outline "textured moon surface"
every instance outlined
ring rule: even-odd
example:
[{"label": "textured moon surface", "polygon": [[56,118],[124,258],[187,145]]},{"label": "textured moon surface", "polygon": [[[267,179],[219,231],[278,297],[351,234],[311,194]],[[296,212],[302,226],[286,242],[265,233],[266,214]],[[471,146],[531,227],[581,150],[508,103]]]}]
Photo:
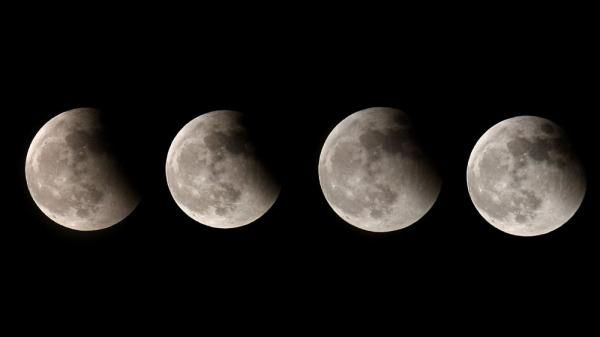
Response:
[{"label": "textured moon surface", "polygon": [[120,168],[103,137],[103,126],[100,121],[100,111],[89,108],[80,108],[61,113],[46,123],[35,136],[28,150],[25,167],[27,186],[35,202],[44,214],[59,224],[72,229],[86,231],[104,229],[121,221],[133,211],[139,202],[139,196]]},{"label": "textured moon surface", "polygon": [[478,140],[470,156],[467,171],[467,179],[468,191],[475,206],[484,219],[497,228],[507,233],[519,236],[533,236],[548,233],[560,227],[572,217],[582,203],[586,188],[586,181],[582,165],[572,150],[570,143],[562,129],[550,120],[533,116],[519,116],[502,121],[491,128]]},{"label": "textured moon surface", "polygon": [[318,170],[321,188],[328,203],[339,216],[350,224],[362,229],[375,232],[388,232],[404,228],[416,222],[428,212],[435,202],[441,189],[441,179],[414,137],[414,131],[406,114],[398,109],[388,108],[369,108],[355,113],[346,118],[336,126],[325,141],[320,157]]},{"label": "textured moon surface", "polygon": [[257,155],[256,149],[243,122],[241,113],[227,110],[221,110],[204,114],[194,119],[184,126],[174,139],[169,150],[166,163],[166,174],[168,186],[175,201],[182,210],[193,219],[208,226],[218,228],[234,228],[249,224],[267,212],[277,199],[280,189],[271,173]]}]

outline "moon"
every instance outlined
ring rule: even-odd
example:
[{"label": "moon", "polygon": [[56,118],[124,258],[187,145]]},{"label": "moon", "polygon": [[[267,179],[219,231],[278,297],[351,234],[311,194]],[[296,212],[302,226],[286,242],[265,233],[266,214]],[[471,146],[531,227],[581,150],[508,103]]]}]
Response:
[{"label": "moon", "polygon": [[470,156],[467,169],[467,183],[470,196],[477,210],[485,220],[495,227],[507,233],[518,236],[535,236],[548,233],[560,227],[574,215],[584,199],[586,184],[583,166],[575,154],[567,137],[562,129],[552,121],[534,116],[519,116],[502,121],[486,131],[476,144]]},{"label": "moon", "polygon": [[318,169],[320,184],[325,197],[332,209],[344,220],[354,226],[371,232],[387,232],[402,229],[416,222],[428,212],[435,202],[441,189],[441,179],[415,138],[413,128],[406,113],[400,110],[392,108],[377,107],[359,111],[342,120],[333,130],[327,138],[323,146],[319,161]]},{"label": "moon", "polygon": [[253,222],[265,214],[275,202],[281,190],[272,174],[258,156],[255,146],[243,121],[243,115],[239,112],[227,110],[220,110],[203,114],[186,124],[175,137],[168,152],[166,163],[166,176],[169,189],[177,205],[191,218],[205,225],[216,228],[234,228],[243,226]]},{"label": "moon", "polygon": [[43,213],[57,223],[65,227],[82,231],[100,230],[119,223],[133,211],[139,202],[139,196],[121,169],[115,157],[108,148],[99,110],[90,108],[78,108],[61,113],[50,120],[38,131],[31,143],[27,153],[25,168],[27,186],[34,201]]}]

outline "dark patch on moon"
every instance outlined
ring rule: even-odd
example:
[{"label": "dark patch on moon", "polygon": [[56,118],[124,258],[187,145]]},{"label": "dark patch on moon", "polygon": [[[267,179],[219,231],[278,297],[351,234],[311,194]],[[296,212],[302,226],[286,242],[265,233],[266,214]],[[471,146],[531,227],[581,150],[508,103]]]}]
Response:
[{"label": "dark patch on moon", "polygon": [[550,161],[550,151],[555,149],[555,144],[549,140],[545,139],[537,139],[533,142],[527,139],[519,137],[512,140],[507,143],[508,148],[513,157],[519,157],[524,155],[528,156],[534,160],[539,161]]},{"label": "dark patch on moon", "polygon": [[552,123],[547,122],[543,122],[540,127],[540,128],[543,133],[548,134],[550,135],[555,133],[556,132],[556,128],[552,125]]},{"label": "dark patch on moon", "polygon": [[370,150],[381,147],[385,151],[392,154],[400,153],[404,148],[403,144],[406,140],[403,132],[399,132],[396,130],[383,132],[379,130],[368,130],[359,135],[359,140],[362,145],[365,149]]},{"label": "dark patch on moon", "polygon": [[397,199],[399,194],[393,191],[392,191],[390,187],[386,185],[380,184],[375,184],[374,186],[376,187],[376,191],[372,193],[369,197],[374,200],[381,201],[385,206],[390,205],[394,203]]},{"label": "dark patch on moon", "polygon": [[522,214],[517,214],[515,217],[515,221],[522,224],[528,221],[529,221],[530,217],[528,217]]},{"label": "dark patch on moon", "polygon": [[414,136],[407,129],[393,128],[382,130],[373,129],[365,131],[359,136],[359,140],[363,147],[368,150],[372,150],[380,148],[387,153],[392,155],[399,154],[412,157],[421,157],[422,154],[419,148],[414,143]]},{"label": "dark patch on moon", "polygon": [[231,184],[223,182],[219,182],[219,189],[215,193],[215,200],[218,201],[224,202],[229,204],[234,203],[240,200],[241,195],[241,191],[237,189]]},{"label": "dark patch on moon", "polygon": [[234,131],[226,134],[222,132],[217,131],[213,131],[204,137],[204,141],[210,151],[217,152],[223,149],[234,155],[239,154],[250,154],[250,146],[247,139],[245,132],[241,131]]},{"label": "dark patch on moon", "polygon": [[381,210],[377,209],[372,209],[370,212],[370,216],[376,219],[380,219],[382,218],[384,214]]},{"label": "dark patch on moon", "polygon": [[535,138],[533,141],[522,137],[517,137],[507,143],[508,150],[518,163],[519,161],[519,157],[526,156],[536,161],[544,161],[551,165],[563,168],[567,165],[566,161],[573,156],[567,139],[562,137],[558,138]]},{"label": "dark patch on moon", "polygon": [[231,208],[227,208],[223,206],[217,205],[216,204],[216,208],[215,213],[220,216],[225,216],[229,213],[230,213]]},{"label": "dark patch on moon", "polygon": [[393,122],[399,126],[403,126],[408,127],[411,125],[411,121],[408,115],[408,114],[401,112],[403,113],[394,113],[392,118]]},{"label": "dark patch on moon", "polygon": [[82,130],[74,130],[66,135],[65,139],[66,143],[71,150],[78,154],[85,155],[87,151],[91,152],[93,154],[98,154],[106,151],[106,146],[103,142],[102,136],[98,134],[93,134],[86,132]]},{"label": "dark patch on moon", "polygon": [[83,192],[75,195],[79,198],[78,199],[82,200],[86,203],[94,205],[95,204],[97,204],[103,199],[104,193],[96,188],[96,186],[89,183],[84,183],[80,185],[83,189]]},{"label": "dark patch on moon", "polygon": [[86,218],[90,216],[90,211],[87,209],[80,207],[79,207],[76,212],[77,216],[81,217],[82,218]]},{"label": "dark patch on moon", "polygon": [[529,190],[523,189],[519,191],[525,196],[518,199],[518,203],[523,206],[528,210],[534,211],[538,210],[541,206],[542,202],[542,200],[536,196],[534,192]]}]

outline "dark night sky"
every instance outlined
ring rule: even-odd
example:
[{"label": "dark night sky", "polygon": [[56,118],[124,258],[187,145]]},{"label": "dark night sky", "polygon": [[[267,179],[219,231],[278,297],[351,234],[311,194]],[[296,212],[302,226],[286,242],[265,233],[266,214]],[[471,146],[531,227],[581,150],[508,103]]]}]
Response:
[{"label": "dark night sky", "polygon": [[[550,17],[526,24],[527,19],[452,18],[442,15],[409,20],[404,16],[354,20],[341,15],[331,22],[327,15],[313,19],[304,16],[237,21],[235,16],[223,23],[212,20],[142,19],[130,24],[97,18],[53,26],[14,26],[8,43],[10,51],[3,76],[7,95],[3,100],[4,133],[9,135],[12,156],[3,162],[11,171],[5,195],[10,201],[9,216],[4,216],[0,238],[3,264],[16,276],[7,280],[21,285],[20,277],[33,283],[43,277],[60,289],[65,280],[86,279],[76,290],[84,294],[88,286],[126,292],[142,283],[153,289],[152,296],[176,289],[219,292],[225,289],[282,287],[299,297],[302,291],[345,292],[367,296],[411,288],[411,292],[461,297],[483,287],[485,293],[509,292],[526,294],[563,286],[588,291],[598,262],[597,129],[597,61],[588,20],[574,18],[567,23]],[[328,206],[319,188],[317,165],[321,147],[331,129],[350,113],[372,106],[396,106],[412,116],[443,176],[442,192],[432,210],[419,222],[403,230],[382,235],[361,231],[343,222]],[[466,165],[471,149],[482,134],[498,121],[521,114],[530,114],[549,118],[564,127],[577,147],[588,171],[588,191],[582,207],[569,223],[548,235],[530,238],[511,237],[488,225],[472,206],[466,187]],[[32,138],[45,122],[62,111],[83,106],[98,107],[106,113],[143,189],[143,202],[124,222],[101,232],[79,233],[54,224],[37,209],[27,190],[24,177],[25,154]],[[279,157],[273,160],[283,181],[282,193],[273,208],[257,222],[236,230],[216,230],[196,223],[176,207],[167,188],[163,169],[169,145],[180,128],[197,115],[217,109],[236,109],[254,117],[264,141],[274,146]]]}]

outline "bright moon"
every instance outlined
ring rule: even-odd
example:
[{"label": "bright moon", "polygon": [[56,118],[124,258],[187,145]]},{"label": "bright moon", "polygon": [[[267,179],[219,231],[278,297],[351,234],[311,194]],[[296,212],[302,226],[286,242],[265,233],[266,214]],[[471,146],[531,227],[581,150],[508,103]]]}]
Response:
[{"label": "bright moon", "polygon": [[27,153],[25,168],[27,186],[35,202],[45,215],[61,225],[75,230],[88,231],[107,228],[121,221],[133,211],[141,199],[122,170],[113,153],[108,149],[99,111],[91,108],[80,108],[61,113],[46,123],[35,136]]},{"label": "bright moon", "polygon": [[369,108],[355,113],[346,118],[336,126],[325,141],[320,157],[318,169],[321,188],[327,201],[334,211],[344,220],[354,226],[371,232],[387,232],[402,229],[416,222],[428,212],[435,202],[441,189],[441,180],[433,166],[414,137],[414,131],[407,115],[398,109],[388,108]]},{"label": "bright moon", "polygon": [[559,228],[571,218],[582,203],[586,188],[586,181],[582,165],[574,153],[566,136],[561,128],[550,120],[533,116],[521,116],[505,120],[490,128],[477,142],[469,159],[467,171],[467,179],[468,191],[475,206],[484,219],[497,228],[507,233],[519,236],[533,236],[545,234]]},{"label": "bright moon", "polygon": [[242,121],[242,114],[235,111],[221,110],[204,114],[187,123],[175,137],[168,152],[166,163],[166,175],[168,186],[177,205],[189,216],[196,221],[211,227],[220,228],[233,228],[246,225],[256,220],[266,213],[275,202],[279,194],[280,188],[272,175],[258,156],[248,131]]}]

